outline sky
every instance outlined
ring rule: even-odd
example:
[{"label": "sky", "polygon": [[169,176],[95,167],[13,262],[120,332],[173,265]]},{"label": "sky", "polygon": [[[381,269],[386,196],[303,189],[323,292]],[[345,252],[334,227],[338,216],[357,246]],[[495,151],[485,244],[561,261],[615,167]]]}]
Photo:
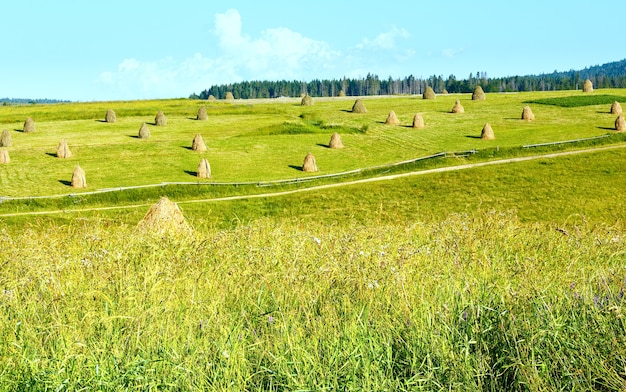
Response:
[{"label": "sky", "polygon": [[55,99],[77,101],[100,101],[187,97],[216,85],[252,80],[298,80],[360,78],[372,73],[383,79],[440,75],[445,79],[451,74],[462,80],[477,72],[486,72],[488,77],[496,77],[548,73],[588,67],[625,59],[624,33],[615,1],[545,0],[527,0],[523,2],[450,0],[442,1],[396,0],[373,1],[317,0],[303,1],[203,0],[153,1],[137,0],[21,0],[4,2],[0,9],[0,25],[4,34],[0,44],[0,98]]}]

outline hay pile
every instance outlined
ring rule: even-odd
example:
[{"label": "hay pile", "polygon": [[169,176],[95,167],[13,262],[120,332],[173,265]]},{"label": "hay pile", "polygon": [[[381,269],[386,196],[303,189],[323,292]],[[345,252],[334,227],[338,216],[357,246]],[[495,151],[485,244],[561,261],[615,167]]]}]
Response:
[{"label": "hay pile", "polygon": [[0,147],[11,147],[12,145],[12,139],[10,131],[8,129],[4,129],[0,137]]},{"label": "hay pile", "polygon": [[385,124],[392,125],[399,125],[400,123],[400,122],[396,115],[394,111],[390,111],[385,122]]},{"label": "hay pile", "polygon": [[480,85],[477,85],[474,90],[473,94],[472,95],[472,100],[485,100],[486,98],[484,91]]},{"label": "hay pile", "polygon": [[339,149],[344,148],[344,145],[340,136],[337,132],[336,132],[332,134],[329,144],[329,148],[334,149]]},{"label": "hay pile", "polygon": [[207,150],[207,147],[201,135],[200,134],[196,134],[192,142],[192,150],[194,151],[203,152]]},{"label": "hay pile", "polygon": [[23,129],[23,133],[32,133],[36,131],[36,129],[34,121],[31,117],[27,117],[27,118],[25,121]]},{"label": "hay pile", "polygon": [[215,101],[216,99],[216,97],[215,96],[211,94],[207,99],[207,100],[211,101]]},{"label": "hay pile", "polygon": [[416,129],[421,129],[425,127],[423,116],[419,113],[416,113],[414,117],[412,127]]},{"label": "hay pile", "polygon": [[436,95],[432,87],[428,86],[427,87],[423,94],[423,99],[436,99]]},{"label": "hay pile", "polygon": [[234,96],[232,92],[228,91],[230,92],[226,92],[225,96],[225,100],[234,100]]},{"label": "hay pile", "polygon": [[362,100],[361,99],[357,99],[353,105],[352,110],[353,113],[367,113],[367,110]]},{"label": "hay pile", "polygon": [[302,171],[307,172],[316,172],[318,171],[318,167],[317,167],[315,158],[312,153],[308,152],[304,160],[304,162],[302,166]]},{"label": "hay pile", "polygon": [[72,154],[67,143],[66,139],[62,139],[58,145],[57,148],[56,152],[56,156],[59,158],[68,158],[72,157]]},{"label": "hay pile", "polygon": [[489,123],[486,123],[482,130],[481,135],[481,139],[484,140],[494,140],[495,138],[495,136],[492,128]]},{"label": "hay pile", "polygon": [[583,84],[583,92],[587,93],[592,92],[593,92],[593,86],[592,82],[588,79],[586,79]]},{"label": "hay pile", "polygon": [[207,159],[203,158],[200,162],[197,169],[197,177],[200,178],[211,178],[211,170],[210,165]]},{"label": "hay pile", "polygon": [[455,102],[455,104],[452,109],[451,112],[454,113],[464,113],[464,108],[460,102],[461,101],[457,99]]},{"label": "hay pile", "polygon": [[7,150],[3,148],[1,149],[0,150],[0,164],[6,164],[10,163],[10,158],[8,150]]},{"label": "hay pile", "polygon": [[620,114],[615,121],[615,128],[618,132],[622,132],[626,131],[626,121],[624,115],[625,114]]},{"label": "hay pile", "polygon": [[622,114],[622,108],[619,102],[615,100],[611,106],[610,113],[613,114],[617,115]]},{"label": "hay pile", "polygon": [[71,186],[74,188],[86,188],[87,186],[86,178],[84,170],[79,166],[76,166],[73,173],[71,181]]},{"label": "hay pile", "polygon": [[140,139],[148,139],[150,136],[150,131],[146,123],[144,121],[141,126],[139,131],[138,136]]},{"label": "hay pile", "polygon": [[195,119],[203,121],[204,120],[208,120],[208,116],[207,112],[206,107],[203,106],[199,108],[197,114],[197,118]]},{"label": "hay pile", "polygon": [[447,90],[447,89],[444,88],[441,93],[441,94],[446,95],[450,94],[449,93]]},{"label": "hay pile", "polygon": [[304,96],[301,101],[301,106],[311,106],[314,104],[313,99],[310,95],[308,95],[308,94]]},{"label": "hay pile", "polygon": [[346,94],[344,90],[340,90],[337,96],[340,97],[345,97],[346,95]]},{"label": "hay pile", "polygon": [[523,110],[521,117],[522,120],[532,121],[535,120],[535,117],[530,107],[528,105],[524,107]]},{"label": "hay pile", "polygon": [[105,115],[105,122],[110,123],[115,123],[116,121],[116,114],[112,109],[108,109]]},{"label": "hay pile", "polygon": [[142,220],[138,224],[138,228],[142,230],[159,234],[163,234],[168,233],[172,234],[179,233],[187,233],[191,232],[191,228],[187,222],[182,212],[176,203],[170,201],[167,197],[163,196],[159,201],[150,208]]},{"label": "hay pile", "polygon": [[164,126],[167,124],[167,120],[166,117],[162,111],[158,111],[157,115],[155,117],[155,125],[158,126]]}]

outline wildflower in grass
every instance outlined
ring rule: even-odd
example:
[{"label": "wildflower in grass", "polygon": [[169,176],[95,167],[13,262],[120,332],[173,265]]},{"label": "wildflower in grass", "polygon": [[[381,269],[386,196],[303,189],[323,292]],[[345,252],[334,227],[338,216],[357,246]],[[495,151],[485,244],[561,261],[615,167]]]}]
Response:
[{"label": "wildflower in grass", "polygon": [[314,237],[313,239],[314,241],[318,246],[321,245],[321,241],[318,237]]},{"label": "wildflower in grass", "polygon": [[273,324],[275,320],[272,315],[269,315],[268,318],[268,322],[269,324]]},{"label": "wildflower in grass", "polygon": [[223,350],[222,352],[222,356],[227,359],[231,358],[230,357],[230,354],[228,350]]}]

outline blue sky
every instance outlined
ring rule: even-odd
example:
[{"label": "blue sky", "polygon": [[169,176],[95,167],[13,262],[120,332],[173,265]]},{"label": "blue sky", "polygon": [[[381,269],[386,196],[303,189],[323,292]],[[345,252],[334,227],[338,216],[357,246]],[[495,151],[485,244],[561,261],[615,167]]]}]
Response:
[{"label": "blue sky", "polygon": [[394,0],[345,2],[324,0],[263,2],[247,0],[220,1],[214,0],[145,1],[141,0],[20,0],[1,5],[0,19],[4,37],[0,46],[0,97],[21,98],[49,98],[79,101],[95,101],[182,97],[199,92],[213,85],[249,80],[303,80],[366,76],[369,72],[383,78],[408,76],[425,77],[437,75],[467,78],[470,73],[485,72],[491,77],[545,73],[583,68],[626,58],[620,12],[614,1],[526,1],[522,2],[449,0],[445,1]]}]

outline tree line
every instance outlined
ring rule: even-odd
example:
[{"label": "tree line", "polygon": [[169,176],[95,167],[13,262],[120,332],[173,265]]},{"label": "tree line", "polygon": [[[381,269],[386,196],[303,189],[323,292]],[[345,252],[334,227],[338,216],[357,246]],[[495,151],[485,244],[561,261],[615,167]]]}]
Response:
[{"label": "tree line", "polygon": [[408,95],[422,94],[429,85],[437,93],[471,93],[478,84],[487,92],[512,92],[535,91],[568,90],[582,89],[584,79],[592,80],[594,88],[626,88],[626,60],[591,67],[576,71],[554,72],[550,74],[489,78],[486,72],[471,73],[467,79],[457,79],[453,74],[444,79],[443,75],[435,75],[425,78],[410,75],[406,77],[381,79],[373,73],[361,78],[315,79],[307,82],[294,80],[270,81],[246,81],[229,84],[213,85],[198,94],[194,93],[189,96],[193,99],[207,99],[211,96],[222,100],[229,91],[237,99],[296,97],[307,95],[318,97],[331,97],[345,94],[347,96],[395,95],[403,94]]}]

